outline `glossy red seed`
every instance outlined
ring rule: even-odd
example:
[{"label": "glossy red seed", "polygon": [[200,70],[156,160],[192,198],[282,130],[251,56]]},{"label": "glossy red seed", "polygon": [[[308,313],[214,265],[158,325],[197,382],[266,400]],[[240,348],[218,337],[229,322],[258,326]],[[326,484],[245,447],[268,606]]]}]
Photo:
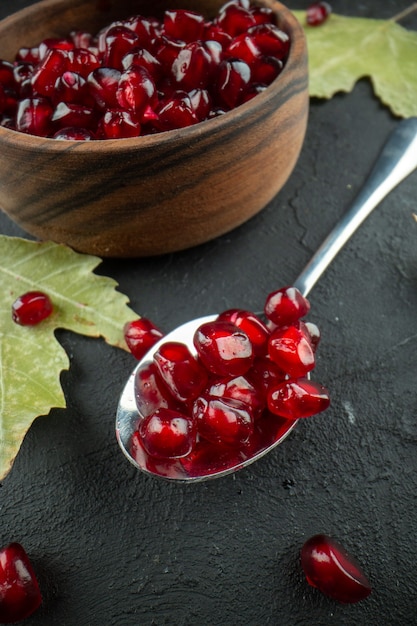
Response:
[{"label": "glossy red seed", "polygon": [[211,23],[207,25],[205,30],[204,39],[207,41],[214,41],[218,43],[225,49],[231,44],[233,38],[227,33],[219,26],[215,24]]},{"label": "glossy red seed", "polygon": [[257,46],[265,56],[272,56],[283,61],[287,59],[290,47],[290,40],[287,34],[276,26],[271,24],[260,24],[249,29],[247,34],[254,38]]},{"label": "glossy red seed", "polygon": [[248,9],[238,4],[231,2],[225,5],[220,11],[215,23],[224,31],[233,37],[245,32],[250,28],[256,24],[255,18]]},{"label": "glossy red seed", "polygon": [[253,347],[247,334],[229,322],[215,321],[203,324],[196,331],[193,339],[196,350],[202,362],[207,369],[214,374],[221,376],[235,376],[244,375],[249,369],[253,360]]},{"label": "glossy red seed", "polygon": [[118,103],[116,95],[121,75],[120,71],[112,68],[100,67],[92,71],[88,76],[87,80],[89,92],[93,98],[97,106],[101,109],[109,109],[118,108]]},{"label": "glossy red seed", "polygon": [[95,137],[93,133],[87,129],[83,128],[71,127],[65,127],[56,132],[52,137],[53,138],[59,140],[66,140],[89,141],[95,139]]},{"label": "glossy red seed", "polygon": [[250,82],[251,74],[248,64],[238,59],[226,59],[220,63],[217,75],[217,81],[215,93],[220,104],[230,109],[232,109],[240,104],[243,98],[245,92]]},{"label": "glossy red seed", "polygon": [[171,71],[171,77],[179,89],[190,90],[194,88],[203,88],[207,86],[211,80],[213,63],[211,55],[207,51],[203,44],[199,42],[192,42],[181,49],[172,64]]},{"label": "glossy red seed", "polygon": [[52,101],[57,104],[61,102],[76,104],[81,104],[91,106],[94,102],[93,98],[90,95],[87,82],[80,74],[70,71],[66,71],[60,76],[59,76],[55,84],[55,89],[51,96]]},{"label": "glossy red seed", "polygon": [[188,402],[194,400],[202,391],[206,385],[208,377],[207,373],[190,352],[186,345],[178,342],[164,342],[155,353],[153,357],[158,373],[168,388],[173,397],[181,402]]},{"label": "glossy red seed", "polygon": [[157,95],[155,83],[146,69],[138,66],[134,66],[127,70],[121,75],[116,93],[116,97],[120,107],[134,112],[140,117],[147,107],[155,107],[157,103]]},{"label": "glossy red seed", "polygon": [[196,436],[196,428],[194,420],[188,416],[179,412],[166,408],[160,408],[142,420],[139,425],[139,431],[145,450],[152,456],[159,458],[178,458],[183,457],[190,453],[195,442]]},{"label": "glossy red seed", "polygon": [[136,359],[140,360],[163,336],[163,332],[147,318],[142,317],[127,323],[124,325],[124,338],[130,351]]},{"label": "glossy red seed", "polygon": [[160,62],[148,50],[140,48],[135,48],[123,57],[122,64],[125,71],[135,66],[143,67],[149,74],[156,83],[162,78],[162,67]]},{"label": "glossy red seed", "polygon": [[148,50],[153,54],[157,45],[157,41],[160,36],[162,27],[159,21],[152,18],[144,17],[140,15],[134,15],[121,23],[135,32],[139,40],[141,48]]},{"label": "glossy red seed", "polygon": [[29,291],[17,298],[12,305],[12,318],[15,323],[25,326],[31,326],[36,325],[50,316],[53,310],[53,305],[48,295],[39,291]]},{"label": "glossy red seed", "polygon": [[237,400],[206,396],[201,396],[195,400],[192,413],[194,418],[197,422],[197,430],[201,436],[211,442],[236,447],[248,440],[253,431],[253,417],[250,410],[247,405]]},{"label": "glossy red seed", "polygon": [[172,65],[179,53],[185,46],[185,42],[176,40],[163,35],[158,41],[156,48],[155,56],[160,63],[165,74],[170,76]]},{"label": "glossy red seed", "polygon": [[15,87],[14,73],[13,75],[14,68],[13,64],[7,61],[0,59],[0,84],[5,87]]},{"label": "glossy red seed", "polygon": [[80,48],[76,48],[73,50],[68,52],[68,58],[67,65],[68,69],[83,76],[81,77],[87,78],[90,73],[100,66],[100,61],[97,55],[93,51]]},{"label": "glossy red seed", "polygon": [[15,84],[20,87],[25,81],[30,81],[31,76],[33,72],[34,66],[32,63],[25,62],[21,62],[14,65],[13,73]]},{"label": "glossy red seed", "polygon": [[194,112],[192,106],[191,101],[187,93],[183,92],[175,92],[172,96],[161,102],[156,111],[158,118],[155,122],[155,126],[161,131],[166,131],[191,126],[199,121]]},{"label": "glossy red seed", "polygon": [[309,338],[306,334],[302,325],[298,322],[291,325],[283,327],[278,327],[271,335],[268,344],[268,350],[269,356],[278,366],[283,371],[293,378],[304,376],[314,368],[315,364],[315,354]]},{"label": "glossy red seed", "polygon": [[208,385],[205,391],[205,395],[226,399],[238,400],[249,407],[251,413],[255,419],[259,417],[265,406],[264,394],[245,376],[238,376],[238,377],[215,380]]},{"label": "glossy red seed", "polygon": [[52,124],[57,129],[68,127],[77,127],[91,129],[95,128],[97,119],[95,111],[92,107],[72,103],[60,102],[53,111],[52,118]]},{"label": "glossy red seed", "polygon": [[118,139],[136,137],[141,134],[141,124],[134,112],[132,112],[120,109],[110,109],[105,112],[103,116],[99,121],[97,127],[97,136],[102,139]]},{"label": "glossy red seed", "polygon": [[28,62],[36,65],[39,61],[39,49],[38,45],[33,47],[21,47],[16,54],[15,59],[17,61]]},{"label": "glossy red seed", "polygon": [[16,130],[22,132],[39,136],[47,136],[51,130],[53,108],[48,99],[44,98],[28,98],[19,102],[16,117]]},{"label": "glossy red seed", "polygon": [[114,68],[119,70],[123,67],[122,62],[123,58],[132,48],[140,45],[140,41],[138,36],[132,29],[119,25],[110,28],[107,32],[105,38],[105,48],[103,58],[103,66]]},{"label": "glossy red seed", "polygon": [[273,385],[276,386],[285,380],[287,374],[281,370],[276,363],[275,363],[267,356],[255,358],[252,366],[246,376],[262,396],[266,403],[266,396],[268,391]]},{"label": "glossy red seed", "polygon": [[188,93],[192,110],[198,121],[202,121],[207,118],[211,109],[212,105],[212,99],[208,90],[206,89],[200,89],[198,88],[193,90]]},{"label": "glossy red seed", "polygon": [[273,11],[269,7],[257,6],[251,6],[250,11],[253,16],[255,20],[257,25],[266,23],[273,24],[275,19]]},{"label": "glossy red seed", "polygon": [[270,85],[280,74],[284,66],[282,61],[273,57],[262,56],[251,68],[251,74],[252,82],[266,85]]},{"label": "glossy red seed", "polygon": [[5,624],[19,622],[27,618],[31,615],[38,609],[42,602],[41,592],[39,586],[34,570],[27,554],[23,547],[18,543],[12,543],[0,550],[0,623]]},{"label": "glossy red seed", "polygon": [[226,471],[231,467],[235,468],[245,461],[247,457],[246,453],[241,448],[246,444],[241,444],[239,447],[223,445],[218,443],[212,443],[204,439],[198,439],[191,453],[180,460],[187,476],[191,477],[196,476],[208,475],[222,471]]},{"label": "glossy red seed", "polygon": [[135,431],[132,436],[130,450],[132,457],[140,467],[145,469],[154,475],[166,477],[173,479],[182,479],[187,475],[181,462],[183,458],[162,458],[150,456],[144,448],[142,439],[138,431]]},{"label": "glossy red seed", "polygon": [[45,56],[35,68],[31,80],[34,93],[44,96],[48,96],[53,93],[55,86],[57,80],[62,73],[68,69],[68,56],[65,51],[58,49],[52,49],[47,51]]},{"label": "glossy red seed", "polygon": [[134,384],[136,405],[140,414],[146,417],[160,408],[169,408],[173,410],[180,410],[180,404],[172,397],[159,375],[156,367],[153,362],[147,362],[136,371]]},{"label": "glossy red seed", "polygon": [[306,378],[298,378],[300,379],[284,381],[276,387],[272,387],[268,392],[267,401],[268,407],[271,412],[286,419],[293,420],[301,418],[306,418],[326,410],[329,406],[330,402],[328,391],[321,385]]},{"label": "glossy red seed", "polygon": [[0,82],[0,114],[1,116],[4,112],[6,108],[6,96],[4,88],[2,84]]},{"label": "glossy red seed", "polygon": [[327,20],[330,15],[332,11],[331,5],[326,2],[315,2],[308,6],[306,12],[306,21],[309,26],[318,26],[322,24]]},{"label": "glossy red seed", "polygon": [[265,355],[267,351],[267,344],[271,333],[262,320],[253,313],[252,312],[240,309],[230,309],[223,312],[218,316],[218,320],[230,322],[245,332],[248,336],[252,344],[255,355]]},{"label": "glossy red seed", "polygon": [[303,317],[309,312],[310,308],[309,301],[301,294],[299,290],[293,287],[285,287],[269,294],[266,300],[264,310],[266,317],[278,326],[291,324]]},{"label": "glossy red seed", "polygon": [[204,30],[205,21],[204,16],[196,12],[182,9],[177,9],[173,10],[166,10],[164,14],[163,23],[165,34],[172,38],[181,40],[187,43],[202,39]]},{"label": "glossy red seed", "polygon": [[79,48],[90,49],[94,46],[94,39],[92,34],[86,31],[79,30],[75,30],[70,32],[70,38],[73,43],[75,48]]},{"label": "glossy red seed", "polygon": [[228,47],[225,49],[224,54],[226,57],[237,58],[244,61],[252,68],[256,62],[262,58],[263,54],[257,45],[254,37],[249,35],[246,33],[242,33],[242,34],[234,38]]},{"label": "glossy red seed", "polygon": [[309,322],[306,321],[304,324],[305,330],[310,340],[310,342],[314,351],[316,351],[319,344],[321,338],[321,334],[319,329],[315,323]]},{"label": "glossy red seed", "polygon": [[53,37],[42,40],[38,47],[39,59],[43,59],[50,50],[56,49],[64,51],[68,51],[74,49],[74,44],[72,40],[67,38],[51,38]]},{"label": "glossy red seed", "polygon": [[341,544],[328,535],[318,534],[306,541],[301,550],[301,564],[309,584],[331,598],[341,603],[356,603],[368,597],[372,591],[371,586],[361,567],[353,556],[348,553]]}]

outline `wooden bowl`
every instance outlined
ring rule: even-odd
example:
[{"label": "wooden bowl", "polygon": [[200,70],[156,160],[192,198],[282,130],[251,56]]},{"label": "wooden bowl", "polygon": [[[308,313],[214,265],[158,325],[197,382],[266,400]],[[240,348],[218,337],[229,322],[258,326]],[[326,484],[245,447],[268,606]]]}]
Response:
[{"label": "wooden bowl", "polygon": [[[302,28],[288,8],[273,0],[262,0],[262,4],[274,10],[278,24],[291,38],[290,54],[283,72],[263,93],[223,116],[186,128],[138,138],[100,141],[60,141],[33,136],[0,127],[0,207],[27,232],[40,239],[64,243],[81,252],[107,257],[133,257],[157,255],[180,250],[208,241],[237,227],[261,210],[280,190],[292,172],[303,144],[308,116],[308,77],[306,44]],[[93,33],[114,20],[137,14],[149,15],[149,3],[145,0],[44,0],[0,21],[0,58],[12,61],[19,47],[38,44],[43,38],[67,35],[72,29],[85,29]],[[202,12],[207,18],[215,14],[224,2],[219,0],[153,0],[151,13],[160,17],[166,8],[187,8]]]}]

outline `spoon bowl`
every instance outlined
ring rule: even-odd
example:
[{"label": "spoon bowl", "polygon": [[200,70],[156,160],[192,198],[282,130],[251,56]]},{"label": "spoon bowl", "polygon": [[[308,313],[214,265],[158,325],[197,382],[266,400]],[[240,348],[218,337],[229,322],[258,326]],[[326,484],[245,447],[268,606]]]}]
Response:
[{"label": "spoon bowl", "polygon": [[[150,475],[180,482],[197,482],[230,474],[256,461],[271,451],[282,442],[296,426],[297,421],[272,416],[262,417],[255,422],[255,432],[246,445],[238,450],[216,446],[200,441],[190,455],[182,459],[156,459],[148,455],[135,435],[142,416],[139,409],[141,398],[137,397],[136,380],[138,373],[152,364],[153,355],[164,342],[173,341],[185,344],[194,356],[196,352],[193,341],[194,333],[200,325],[214,321],[218,315],[210,315],[192,320],[180,326],[161,339],[139,362],[129,378],[120,399],[116,419],[116,435],[120,446],[127,459],[137,468]],[[303,296],[307,295],[328,266],[359,226],[388,193],[417,167],[417,118],[412,118],[398,124],[381,153],[371,173],[354,202],[323,243],[294,283]]]}]

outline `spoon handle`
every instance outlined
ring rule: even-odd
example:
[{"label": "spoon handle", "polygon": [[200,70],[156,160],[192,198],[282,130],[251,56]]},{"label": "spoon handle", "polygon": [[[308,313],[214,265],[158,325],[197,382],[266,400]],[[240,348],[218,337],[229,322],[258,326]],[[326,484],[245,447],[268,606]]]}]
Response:
[{"label": "spoon handle", "polygon": [[417,168],[417,117],[402,120],[390,135],[362,189],[356,197],[353,203],[321,245],[293,284],[305,296],[307,295],[338,253],[362,223],[370,214],[375,207],[403,180]]}]

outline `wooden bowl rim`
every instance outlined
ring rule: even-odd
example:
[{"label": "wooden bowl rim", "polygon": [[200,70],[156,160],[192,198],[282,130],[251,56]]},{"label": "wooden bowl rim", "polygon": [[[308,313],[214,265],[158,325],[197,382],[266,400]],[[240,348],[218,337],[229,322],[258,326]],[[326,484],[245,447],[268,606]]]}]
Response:
[{"label": "wooden bowl rim", "polygon": [[[249,101],[218,117],[195,124],[185,128],[166,131],[159,133],[131,138],[98,140],[97,141],[71,140],[59,141],[52,138],[41,137],[20,132],[0,126],[0,140],[28,151],[32,149],[58,153],[74,150],[101,154],[125,151],[136,151],[160,145],[166,146],[171,143],[184,142],[190,142],[194,139],[200,139],[206,135],[221,131],[224,127],[229,127],[237,122],[241,123],[246,117],[264,109],[264,105],[274,99],[282,90],[285,83],[284,79],[295,69],[301,58],[307,54],[306,42],[303,27],[288,7],[277,0],[256,0],[257,4],[270,8],[284,19],[286,31],[291,40],[289,56],[281,73],[264,91]],[[46,8],[63,5],[67,6],[69,0],[42,0],[14,13],[0,21],[0,38],[2,29],[7,29],[12,21],[33,17]]]}]

